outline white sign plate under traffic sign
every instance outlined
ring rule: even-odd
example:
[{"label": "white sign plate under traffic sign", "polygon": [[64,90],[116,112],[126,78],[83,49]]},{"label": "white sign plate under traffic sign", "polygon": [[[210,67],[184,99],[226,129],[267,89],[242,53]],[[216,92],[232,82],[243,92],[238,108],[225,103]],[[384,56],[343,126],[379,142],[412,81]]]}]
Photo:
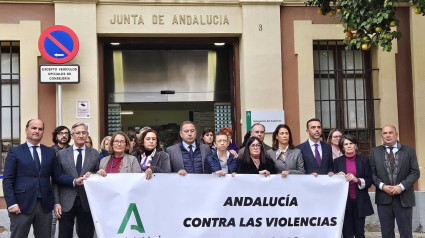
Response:
[{"label": "white sign plate under traffic sign", "polygon": [[79,83],[80,79],[79,68],[81,67],[78,65],[40,65],[39,73],[40,79],[40,83],[56,83],[54,84],[70,83],[72,84]]}]

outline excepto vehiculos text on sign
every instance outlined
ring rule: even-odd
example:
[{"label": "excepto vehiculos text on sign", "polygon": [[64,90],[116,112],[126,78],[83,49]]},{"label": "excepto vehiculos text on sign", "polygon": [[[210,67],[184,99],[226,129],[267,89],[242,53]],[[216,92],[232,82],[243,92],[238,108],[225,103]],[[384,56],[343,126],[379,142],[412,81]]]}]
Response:
[{"label": "excepto vehiculos text on sign", "polygon": [[79,69],[79,65],[40,65],[39,73],[40,75],[40,83],[79,83],[79,74],[80,70]]}]

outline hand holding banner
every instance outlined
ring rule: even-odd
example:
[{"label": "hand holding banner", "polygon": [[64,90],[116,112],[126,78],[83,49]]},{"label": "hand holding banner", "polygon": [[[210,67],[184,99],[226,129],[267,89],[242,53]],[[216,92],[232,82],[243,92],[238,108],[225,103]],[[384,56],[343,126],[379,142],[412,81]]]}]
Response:
[{"label": "hand holding banner", "polygon": [[325,237],[340,238],[348,190],[348,184],[343,176],[329,176],[291,175],[284,179],[279,175],[273,175],[269,177],[258,175],[242,175],[219,177],[215,175],[194,175],[180,176],[176,174],[155,174],[151,180],[146,180],[143,174],[110,174],[106,177],[94,175],[85,181],[85,185],[98,238],[115,237],[225,237]]}]

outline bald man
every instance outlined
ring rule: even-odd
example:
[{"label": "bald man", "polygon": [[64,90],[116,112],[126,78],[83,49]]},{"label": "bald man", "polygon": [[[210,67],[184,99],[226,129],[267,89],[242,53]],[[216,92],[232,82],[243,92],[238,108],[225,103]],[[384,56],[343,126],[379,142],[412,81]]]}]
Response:
[{"label": "bald man", "polygon": [[394,125],[385,125],[381,131],[381,136],[383,141],[383,145],[373,148],[371,152],[370,162],[371,164],[373,182],[376,188],[375,199],[377,206],[378,214],[381,226],[381,231],[382,237],[389,238],[395,237],[394,226],[395,228],[395,220],[397,221],[400,237],[412,237],[412,208],[415,204],[414,183],[419,179],[420,173],[415,150],[409,146],[403,145],[397,140],[398,134]]},{"label": "bald man", "polygon": [[40,143],[44,133],[44,123],[38,119],[32,119],[27,122],[25,130],[26,138],[26,142],[10,150],[5,161],[5,165],[3,181],[3,189],[4,195],[8,209],[10,221],[11,238],[27,238],[32,224],[35,237],[51,237],[51,232],[53,201],[51,179],[60,184],[65,186],[72,187],[76,185],[82,185],[85,178],[75,178],[61,173],[57,162],[55,150]]}]

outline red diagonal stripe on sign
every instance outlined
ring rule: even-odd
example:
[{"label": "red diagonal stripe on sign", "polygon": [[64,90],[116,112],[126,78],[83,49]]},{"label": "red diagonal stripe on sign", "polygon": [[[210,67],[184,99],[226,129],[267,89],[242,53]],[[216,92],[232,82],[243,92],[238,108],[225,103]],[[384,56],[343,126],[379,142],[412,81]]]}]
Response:
[{"label": "red diagonal stripe on sign", "polygon": [[49,34],[47,34],[47,37],[56,45],[68,55],[72,54],[71,53],[71,52],[58,41],[51,35]]}]

